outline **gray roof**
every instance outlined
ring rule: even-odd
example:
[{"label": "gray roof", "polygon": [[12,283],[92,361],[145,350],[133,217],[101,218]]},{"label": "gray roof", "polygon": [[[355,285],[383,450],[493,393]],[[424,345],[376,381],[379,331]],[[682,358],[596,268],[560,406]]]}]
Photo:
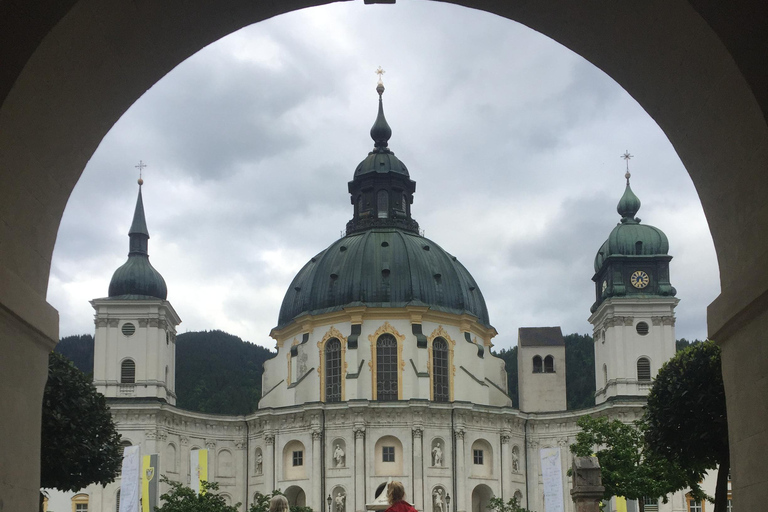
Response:
[{"label": "gray roof", "polygon": [[519,346],[564,346],[564,339],[560,326],[554,327],[529,327],[519,328]]}]

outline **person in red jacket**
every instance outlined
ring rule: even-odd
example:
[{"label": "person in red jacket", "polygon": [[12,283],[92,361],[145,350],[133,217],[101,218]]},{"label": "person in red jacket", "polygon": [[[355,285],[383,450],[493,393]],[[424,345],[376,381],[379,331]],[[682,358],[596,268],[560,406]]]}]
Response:
[{"label": "person in red jacket", "polygon": [[398,481],[393,481],[388,485],[387,492],[387,496],[390,507],[384,512],[418,512],[415,508],[404,500],[405,492],[403,484]]}]

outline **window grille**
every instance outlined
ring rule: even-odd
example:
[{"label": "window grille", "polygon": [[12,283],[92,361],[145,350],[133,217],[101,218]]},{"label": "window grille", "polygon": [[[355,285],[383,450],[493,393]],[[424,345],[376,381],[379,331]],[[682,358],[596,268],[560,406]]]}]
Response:
[{"label": "window grille", "polygon": [[481,449],[474,449],[473,452],[473,461],[475,465],[483,465],[484,461],[484,457],[483,450]]},{"label": "window grille", "polygon": [[391,401],[398,400],[398,371],[397,340],[390,334],[383,334],[377,341],[377,394],[376,399],[380,401]]},{"label": "window grille", "polygon": [[445,402],[449,401],[449,380],[448,357],[448,346],[446,341],[441,338],[436,338],[433,343],[433,395],[434,401],[441,402]]},{"label": "window grille", "polygon": [[121,384],[131,384],[135,383],[136,364],[133,360],[128,359],[122,362],[121,367]]},{"label": "window grille", "polygon": [[382,449],[382,462],[395,462],[395,446],[384,446]]},{"label": "window grille", "polygon": [[645,382],[651,382],[651,371],[650,360],[645,357],[641,357],[637,362],[637,377],[638,381]]},{"label": "window grille", "polygon": [[325,347],[325,368],[326,372],[325,377],[325,396],[326,402],[341,402],[341,344],[338,339],[334,338],[327,341]]},{"label": "window grille", "polygon": [[303,453],[302,449],[297,451],[293,451],[292,456],[292,465],[295,466],[303,466]]}]

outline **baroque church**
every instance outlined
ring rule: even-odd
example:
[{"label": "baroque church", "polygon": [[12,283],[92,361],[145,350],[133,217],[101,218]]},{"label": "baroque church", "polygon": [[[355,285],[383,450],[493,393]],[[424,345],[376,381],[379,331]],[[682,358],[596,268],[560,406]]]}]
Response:
[{"label": "baroque church", "polygon": [[[180,317],[167,299],[166,281],[148,261],[148,232],[140,187],[129,238],[128,261],[114,272],[107,297],[91,301],[95,314],[94,385],[106,396],[124,443],[139,446],[142,454],[158,454],[158,473],[188,486],[194,478],[189,456],[196,450],[207,450],[208,480],[218,482],[224,499],[246,511],[257,494],[282,489],[292,505],[307,505],[317,512],[362,512],[379,498],[388,480],[402,480],[408,500],[423,512],[484,512],[491,497],[517,498],[521,505],[538,512],[572,511],[569,445],[575,441],[578,419],[587,413],[630,421],[640,417],[654,374],[675,352],[675,288],[670,284],[668,242],[664,232],[637,219],[640,202],[631,189],[627,171],[625,191],[617,207],[620,219],[594,257],[595,300],[588,318],[594,329],[596,391],[594,408],[566,411],[565,347],[560,327],[520,328],[518,333],[519,409],[512,408],[504,362],[490,351],[495,334],[479,284],[459,261],[438,244],[422,236],[412,212],[416,185],[404,163],[388,147],[392,131],[383,114],[383,84],[378,82],[378,114],[370,133],[375,147],[356,168],[348,187],[353,212],[344,236],[309,260],[289,285],[272,335],[278,354],[265,363],[259,409],[246,416],[221,416],[188,411],[175,407],[175,340]],[[105,487],[92,486],[77,494],[90,512],[118,512],[121,478]],[[654,498],[645,499],[645,511],[695,511],[681,492],[665,504]],[[638,503],[613,498],[606,510],[638,510]]]}]

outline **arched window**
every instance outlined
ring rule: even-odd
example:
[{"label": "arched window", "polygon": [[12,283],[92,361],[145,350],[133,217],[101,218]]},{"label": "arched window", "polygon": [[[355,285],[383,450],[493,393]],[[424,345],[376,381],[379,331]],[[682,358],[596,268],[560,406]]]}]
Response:
[{"label": "arched window", "polygon": [[436,338],[433,343],[433,363],[432,367],[433,373],[433,399],[437,402],[446,402],[450,400],[449,393],[448,352],[448,343],[442,338]]},{"label": "arched window", "polygon": [[637,377],[638,381],[645,382],[651,381],[651,371],[650,360],[646,357],[641,357],[637,362]]},{"label": "arched window", "polygon": [[397,340],[390,334],[384,334],[378,338],[376,346],[377,386],[377,394],[376,399],[380,401],[390,401],[398,399],[398,371]]},{"label": "arched window", "polygon": [[377,195],[377,206],[378,218],[388,218],[389,203],[388,192],[385,190],[380,190]]},{"label": "arched window", "polygon": [[135,383],[136,366],[134,360],[127,359],[122,362],[121,367],[121,378],[120,382],[124,384],[131,384]]},{"label": "arched window", "polygon": [[543,365],[541,356],[537,356],[539,355],[533,357],[533,373],[542,373],[543,371]]},{"label": "arched window", "polygon": [[549,355],[545,357],[544,362],[544,373],[554,373],[555,371],[554,364],[554,360],[553,356]]},{"label": "arched window", "polygon": [[338,339],[332,338],[325,343],[325,396],[326,402],[337,402],[341,401],[341,344]]}]

